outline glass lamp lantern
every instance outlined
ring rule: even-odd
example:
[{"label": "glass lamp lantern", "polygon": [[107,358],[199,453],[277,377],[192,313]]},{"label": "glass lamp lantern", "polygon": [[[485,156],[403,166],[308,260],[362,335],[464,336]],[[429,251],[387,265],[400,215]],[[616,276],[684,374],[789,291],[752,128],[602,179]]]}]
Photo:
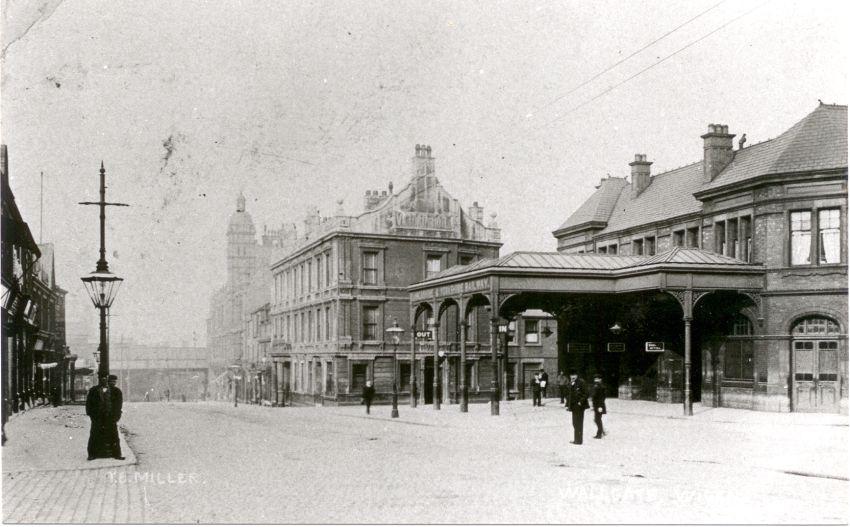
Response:
[{"label": "glass lamp lantern", "polygon": [[95,271],[80,279],[84,282],[87,292],[96,308],[110,308],[124,279],[108,271]]}]

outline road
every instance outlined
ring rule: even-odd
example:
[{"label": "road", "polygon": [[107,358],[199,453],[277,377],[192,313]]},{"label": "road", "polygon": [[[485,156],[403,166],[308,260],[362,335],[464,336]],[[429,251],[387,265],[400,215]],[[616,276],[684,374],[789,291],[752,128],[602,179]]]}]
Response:
[{"label": "road", "polygon": [[[592,439],[593,422],[587,415],[585,445],[571,445],[570,415],[551,398],[543,408],[533,408],[527,400],[503,404],[502,416],[490,417],[488,405],[474,405],[463,415],[454,404],[439,410],[401,406],[401,419],[389,419],[389,406],[375,407],[368,417],[362,407],[328,408],[274,408],[213,403],[135,403],[126,405],[123,423],[138,464],[89,472],[116,505],[97,517],[119,521],[230,523],[683,523],[846,523],[848,519],[848,429],[846,416],[771,414],[729,409],[696,409],[697,415],[686,419],[678,416],[679,408],[647,402],[610,400],[607,418],[610,434],[601,440]],[[8,516],[4,497],[4,520],[25,521],[28,516]]]}]

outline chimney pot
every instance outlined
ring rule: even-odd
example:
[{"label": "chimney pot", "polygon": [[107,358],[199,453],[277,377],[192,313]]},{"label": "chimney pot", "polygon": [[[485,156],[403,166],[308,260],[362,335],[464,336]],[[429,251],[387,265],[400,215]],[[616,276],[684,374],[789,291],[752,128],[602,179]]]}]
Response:
[{"label": "chimney pot", "polygon": [[652,162],[648,162],[646,154],[635,154],[635,160],[629,164],[631,168],[631,187],[632,198],[639,196],[649,185],[651,181],[651,168]]},{"label": "chimney pot", "polygon": [[709,127],[709,132],[700,137],[704,140],[703,182],[708,183],[714,180],[726,167],[732,160],[734,156],[733,147],[733,139],[736,135],[728,133],[728,125],[716,124],[711,124]]}]

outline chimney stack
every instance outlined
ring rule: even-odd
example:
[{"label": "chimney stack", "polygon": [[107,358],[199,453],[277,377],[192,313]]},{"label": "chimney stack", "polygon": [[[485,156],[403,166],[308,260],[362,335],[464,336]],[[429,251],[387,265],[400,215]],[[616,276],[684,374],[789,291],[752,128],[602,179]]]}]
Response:
[{"label": "chimney stack", "polygon": [[703,182],[708,183],[714,180],[717,176],[732,160],[734,156],[733,151],[733,142],[734,134],[728,134],[728,125],[709,124],[707,133],[701,136],[704,141]]},{"label": "chimney stack", "polygon": [[638,196],[649,186],[651,173],[650,167],[652,163],[647,161],[645,154],[635,154],[635,160],[629,164],[631,171],[632,198],[636,198]]}]

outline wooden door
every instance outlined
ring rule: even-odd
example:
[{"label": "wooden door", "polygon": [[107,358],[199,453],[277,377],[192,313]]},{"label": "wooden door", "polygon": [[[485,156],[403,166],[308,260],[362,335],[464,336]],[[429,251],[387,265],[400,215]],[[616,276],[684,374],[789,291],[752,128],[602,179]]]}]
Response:
[{"label": "wooden door", "polygon": [[794,340],[793,345],[793,390],[792,394],[795,411],[806,412],[837,412],[840,398],[838,380],[838,340]]}]

